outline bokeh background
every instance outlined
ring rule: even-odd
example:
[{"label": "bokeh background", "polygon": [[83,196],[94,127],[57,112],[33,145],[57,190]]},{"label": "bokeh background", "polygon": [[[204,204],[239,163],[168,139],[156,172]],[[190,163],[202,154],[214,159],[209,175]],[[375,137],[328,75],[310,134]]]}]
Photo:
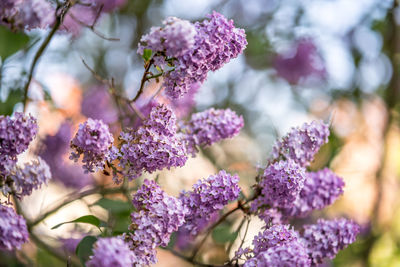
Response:
[{"label": "bokeh background", "polygon": [[[245,117],[245,127],[239,137],[205,149],[197,158],[191,159],[185,167],[155,174],[162,186],[176,196],[181,189],[189,189],[196,180],[223,169],[239,173],[242,187],[249,189],[259,168],[264,166],[274,141],[292,127],[316,119],[322,119],[331,125],[330,142],[325,145],[312,166],[315,170],[327,165],[346,180],[345,193],[334,205],[323,211],[315,213],[313,217],[349,217],[361,224],[363,230],[355,244],[339,254],[333,262],[327,262],[326,266],[400,266],[400,132],[399,128],[400,66],[400,12],[397,1],[385,0],[204,0],[196,1],[176,0],[128,0],[112,13],[102,15],[95,27],[97,34],[92,30],[75,24],[72,33],[62,32],[57,34],[41,59],[30,87],[28,110],[39,118],[39,136],[24,157],[28,158],[33,153],[40,154],[50,164],[55,181],[22,202],[22,209],[33,220],[80,189],[111,182],[110,178],[102,174],[84,175],[80,167],[68,161],[68,143],[78,124],[88,117],[101,118],[109,124],[115,133],[119,132],[118,109],[106,89],[83,64],[82,59],[100,76],[114,81],[118,90],[130,97],[135,96],[143,73],[143,61],[136,51],[141,36],[153,26],[159,26],[165,17],[174,16],[192,21],[201,20],[213,9],[234,20],[235,25],[246,30],[248,46],[243,54],[212,74],[195,95],[195,104],[192,111],[199,111],[209,107],[230,108]],[[0,111],[4,115],[22,109],[22,85],[26,80],[25,73],[47,30],[32,30],[26,33],[13,34],[0,25],[1,76]],[[33,230],[50,245],[63,248],[65,253],[70,253],[63,240],[78,239],[89,231],[96,231],[90,227],[67,225],[55,230],[49,230],[55,224],[91,213],[107,219],[106,209],[94,205],[102,196],[96,193],[73,202],[38,224]],[[0,266],[66,266],[54,256],[32,244],[28,244],[15,254],[0,254]],[[224,240],[217,233],[207,246],[202,258],[212,261],[223,260],[230,256],[224,252]],[[190,266],[165,251],[159,250],[159,266]],[[261,227],[261,223],[253,218],[246,240],[248,244]],[[230,219],[229,227],[235,229],[240,222],[239,216]],[[150,83],[145,90],[151,92],[157,91],[157,84]],[[119,222],[122,230],[128,222]]]}]

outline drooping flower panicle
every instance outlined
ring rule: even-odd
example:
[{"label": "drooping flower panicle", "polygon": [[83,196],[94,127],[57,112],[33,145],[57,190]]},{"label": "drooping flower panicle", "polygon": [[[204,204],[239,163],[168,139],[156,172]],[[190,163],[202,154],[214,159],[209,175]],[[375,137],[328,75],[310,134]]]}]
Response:
[{"label": "drooping flower panicle", "polygon": [[[139,53],[143,53],[145,48],[152,49],[154,53],[164,51],[166,55],[172,59],[168,62],[173,66],[173,70],[166,70],[164,80],[166,94],[172,98],[179,98],[188,92],[191,86],[196,83],[203,83],[206,79],[209,71],[214,71],[220,68],[231,59],[237,57],[247,45],[246,37],[244,31],[235,27],[232,20],[228,20],[222,15],[214,11],[206,20],[194,24],[174,18],[170,18],[164,21],[164,28],[153,28],[149,34],[144,36],[142,40],[143,44],[139,47]],[[155,57],[154,59],[159,68],[165,65],[165,58]]]},{"label": "drooping flower panicle", "polygon": [[193,186],[193,190],[189,192],[182,192],[180,198],[186,207],[188,207],[189,212],[185,218],[186,222],[183,228],[190,232],[191,235],[195,236],[212,221],[212,217],[230,201],[236,200],[240,192],[240,189],[238,185],[239,179],[238,175],[231,175],[222,170],[218,174],[209,176],[207,179],[200,180]]},{"label": "drooping flower panicle", "polygon": [[302,166],[308,166],[313,159],[315,155],[319,150],[322,145],[328,142],[329,130],[329,126],[321,121],[314,121],[310,123],[305,123],[300,127],[296,128],[292,128],[290,132],[279,141],[276,142],[273,148],[272,153],[272,160],[274,161],[280,159],[291,159],[293,160]]},{"label": "drooping flower panicle", "polygon": [[86,266],[91,267],[110,267],[108,266],[121,267],[132,266],[135,256],[130,249],[128,244],[120,237],[111,237],[109,238],[102,238],[98,239],[94,245],[93,254],[90,258],[86,265]]},{"label": "drooping flower panicle", "polygon": [[79,125],[78,131],[74,137],[71,142],[71,147],[73,150],[71,153],[70,159],[73,159],[76,163],[82,154],[83,156],[82,162],[84,163],[83,167],[86,172],[93,172],[104,168],[105,162],[109,155],[114,139],[112,135],[109,130],[108,126],[100,120],[94,120],[89,118],[87,121]]},{"label": "drooping flower panicle", "polygon": [[357,234],[360,232],[360,226],[353,222],[353,221],[342,218],[340,219],[329,220],[319,219],[317,224],[309,225],[304,225],[304,232],[302,236],[308,252],[314,264],[320,264],[324,258],[333,259],[339,251],[345,248],[351,243],[355,242]]},{"label": "drooping flower panicle", "polygon": [[19,112],[15,112],[14,117],[5,116],[1,115],[0,118],[0,176],[6,175],[9,170],[13,168],[17,161],[17,156],[23,152],[27,149],[30,143],[37,134],[37,122],[34,118],[29,115],[25,115]]},{"label": "drooping flower panicle", "polygon": [[320,210],[334,203],[337,198],[343,193],[344,181],[332,171],[327,168],[321,170],[316,172],[308,172],[305,179],[304,186],[294,203],[293,207],[285,210],[284,211],[285,216],[292,217],[303,217],[308,215],[314,210]]},{"label": "drooping flower panicle", "polygon": [[173,112],[165,105],[158,105],[152,108],[148,119],[144,121],[142,126],[135,130],[121,134],[120,138],[123,143],[120,150],[121,152],[120,166],[124,169],[125,175],[131,179],[139,177],[144,170],[151,173],[157,170],[161,170],[165,168],[177,167],[181,167],[187,162],[186,149],[184,143],[176,133],[177,129],[176,122],[176,118]]},{"label": "drooping flower panicle", "polygon": [[25,220],[23,217],[15,213],[15,211],[10,207],[5,206],[0,204],[0,250],[7,250],[20,249],[22,244],[27,242],[29,237]]},{"label": "drooping flower panicle", "polygon": [[256,198],[251,207],[254,212],[265,207],[270,208],[286,208],[291,207],[298,196],[304,185],[304,182],[306,178],[305,169],[292,160],[285,161],[279,161],[269,165],[264,171],[264,173],[258,185],[261,191],[260,196]]},{"label": "drooping flower panicle", "polygon": [[175,197],[169,196],[159,187],[155,181],[151,181],[146,179],[143,184],[133,196],[132,202],[136,211],[131,214],[132,223],[130,227],[131,232],[125,234],[125,239],[128,243],[135,256],[134,263],[140,266],[152,264],[156,263],[156,247],[168,245],[171,234],[176,231],[183,223],[188,211],[181,201]]}]

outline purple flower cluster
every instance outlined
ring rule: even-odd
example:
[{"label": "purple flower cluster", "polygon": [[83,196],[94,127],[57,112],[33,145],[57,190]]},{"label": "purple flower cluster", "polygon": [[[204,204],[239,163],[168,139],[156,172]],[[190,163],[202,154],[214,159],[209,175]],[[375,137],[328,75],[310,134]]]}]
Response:
[{"label": "purple flower cluster", "polygon": [[37,132],[37,124],[36,119],[30,116],[31,115],[26,116],[22,113],[16,112],[13,118],[6,116],[0,116],[0,176],[5,176],[15,165],[17,161],[17,156],[26,150],[31,142],[35,136]]},{"label": "purple flower cluster", "polygon": [[189,192],[182,192],[179,198],[180,198],[189,211],[185,218],[186,222],[183,227],[186,230],[192,235],[195,236],[212,221],[213,216],[226,205],[230,201],[236,200],[240,192],[240,189],[238,185],[239,179],[238,175],[231,175],[222,170],[218,174],[209,176],[207,179],[200,180],[193,186],[193,190]]},{"label": "purple flower cluster", "polygon": [[68,122],[63,122],[55,135],[47,135],[42,142],[42,147],[39,152],[39,154],[46,162],[49,165],[53,180],[59,181],[60,182],[67,187],[79,189],[94,182],[93,181],[93,177],[83,171],[81,167],[76,163],[71,164],[64,158],[69,152],[70,141],[72,137],[72,125]]},{"label": "purple flower cluster", "polygon": [[304,232],[302,236],[307,249],[313,263],[317,264],[321,263],[324,258],[328,258],[333,259],[339,251],[345,248],[356,240],[356,236],[360,231],[360,226],[353,222],[353,221],[342,218],[341,219],[327,220],[319,219],[316,225],[304,225]]},{"label": "purple flower cluster", "polygon": [[120,237],[112,237],[108,238],[102,238],[98,239],[94,245],[93,253],[94,253],[86,264],[89,267],[107,267],[111,266],[120,267],[132,266],[135,256],[130,249],[128,244]]},{"label": "purple flower cluster", "polygon": [[271,208],[269,207],[280,208],[291,207],[302,189],[306,178],[305,169],[290,159],[286,161],[279,161],[269,165],[265,170],[263,175],[259,183],[259,187],[261,188],[261,194],[252,204],[252,210],[256,210],[265,207]]},{"label": "purple flower cluster", "polygon": [[246,260],[243,266],[246,267],[271,266],[310,266],[311,264],[307,251],[301,242],[299,235],[296,231],[290,229],[288,225],[279,225],[279,224],[271,227],[258,234],[253,240],[253,249],[248,248],[243,250],[242,249],[236,252],[236,259],[244,256]]},{"label": "purple flower cluster", "polygon": [[4,25],[13,30],[22,30],[26,29],[29,30],[35,28],[44,28],[48,26],[53,22],[55,14],[49,2],[45,0],[2,0],[0,3],[0,24]]},{"label": "purple flower cluster", "polygon": [[84,163],[83,167],[86,172],[93,172],[104,168],[106,158],[108,158],[111,150],[112,145],[114,140],[112,135],[109,130],[108,126],[100,120],[94,120],[89,118],[87,121],[79,125],[79,129],[75,136],[71,142],[71,147],[74,151],[71,154],[70,158],[77,162],[81,155],[83,155],[82,163]]},{"label": "purple flower cluster", "polygon": [[5,206],[0,204],[0,250],[12,250],[16,248],[20,249],[22,244],[28,241],[29,236],[28,233],[26,223],[23,217],[15,213],[15,211],[10,207]]},{"label": "purple flower cluster", "polygon": [[272,160],[285,159],[291,159],[302,166],[308,166],[322,145],[328,142],[329,130],[329,126],[321,121],[314,121],[310,123],[305,123],[300,127],[294,128],[284,137],[279,141],[276,142],[273,148],[272,153]]},{"label": "purple flower cluster", "polygon": [[[160,52],[165,54],[168,57],[179,57],[186,53],[194,46],[196,30],[193,24],[186,20],[182,20],[175,17],[169,17],[163,21],[163,27],[152,27],[149,33],[145,35],[141,38],[138,50],[139,54],[143,55],[145,49],[150,49],[154,53]],[[164,64],[159,64],[155,63],[161,67],[164,67]],[[158,61],[155,57],[155,61],[158,62]],[[162,57],[161,55],[157,57]]]},{"label": "purple flower cluster", "polygon": [[139,177],[144,170],[151,173],[157,170],[161,170],[165,168],[180,167],[184,165],[187,160],[185,144],[176,133],[177,129],[176,122],[176,118],[173,112],[165,105],[159,105],[152,108],[149,118],[142,123],[144,124],[135,131],[133,130],[127,133],[121,133],[120,139],[123,143],[120,150],[121,153],[120,166],[124,169],[125,175],[131,179]]},{"label": "purple flower cluster", "polygon": [[272,247],[265,251],[250,259],[244,263],[243,267],[257,267],[261,266],[270,267],[278,266],[299,267],[305,267],[312,266],[306,250],[302,244],[297,239],[296,241],[286,242],[282,245]]},{"label": "purple flower cluster", "polygon": [[231,138],[237,135],[240,131],[244,124],[242,116],[238,116],[235,112],[229,109],[217,109],[211,108],[202,112],[196,113],[192,115],[190,120],[184,129],[186,136],[188,150],[193,156],[196,152],[196,145],[207,146],[226,138]]},{"label": "purple flower cluster", "polygon": [[26,196],[30,195],[34,189],[39,189],[42,185],[47,183],[51,178],[50,170],[48,166],[45,161],[39,157],[30,163],[26,163],[23,168],[15,167],[11,173],[8,178],[12,181],[14,193],[19,197]]},{"label": "purple flower cluster", "polygon": [[309,39],[303,39],[298,41],[293,50],[286,54],[282,54],[278,55],[275,59],[274,66],[277,72],[277,74],[292,84],[297,84],[303,80],[313,76],[317,78],[322,78],[326,75],[326,71],[323,64],[323,61],[317,50],[317,49],[313,42]]},{"label": "purple flower cluster", "polygon": [[305,179],[304,186],[294,203],[294,206],[284,211],[285,216],[292,217],[303,217],[307,215],[314,210],[319,210],[324,208],[329,205],[333,204],[335,201],[343,192],[344,183],[342,179],[329,169],[325,168],[321,170],[316,172],[308,172]]},{"label": "purple flower cluster", "polygon": [[[153,28],[149,34],[144,36],[142,40],[144,43],[139,49],[139,53],[143,53],[143,48],[149,48],[156,51],[165,51],[167,56],[173,56],[171,64],[175,68],[166,72],[164,83],[166,90],[166,94],[172,98],[178,98],[187,93],[192,85],[196,83],[203,83],[206,79],[209,71],[214,71],[220,68],[231,59],[237,57],[243,50],[247,44],[244,30],[235,28],[232,20],[228,20],[222,15],[214,11],[208,18],[202,22],[198,22],[193,25],[185,21],[179,20],[175,18],[171,18],[164,21],[165,28]],[[155,58],[156,64],[161,65],[165,60]],[[170,42],[163,42],[164,38],[168,40],[175,39]]]},{"label": "purple flower cluster", "polygon": [[125,239],[128,243],[135,256],[135,264],[139,266],[147,265],[156,263],[156,247],[168,245],[171,234],[176,231],[183,223],[188,211],[181,201],[175,197],[169,196],[159,187],[155,181],[145,180],[143,184],[133,196],[132,202],[136,211],[131,214],[132,223],[130,227],[131,232],[125,234]]}]

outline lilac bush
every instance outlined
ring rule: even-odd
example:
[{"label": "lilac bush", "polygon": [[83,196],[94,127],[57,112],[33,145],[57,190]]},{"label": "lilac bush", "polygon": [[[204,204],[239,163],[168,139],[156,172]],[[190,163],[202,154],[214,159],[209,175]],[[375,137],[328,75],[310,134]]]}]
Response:
[{"label": "lilac bush", "polygon": [[[0,190],[8,199],[0,204],[0,249],[8,250],[19,249],[28,239],[28,232],[46,249],[46,244],[31,230],[48,216],[77,198],[71,199],[52,209],[37,219],[26,220],[7,205],[15,204],[17,212],[23,214],[19,200],[51,181],[51,173],[65,186],[77,189],[72,195],[79,199],[95,194],[102,197],[89,207],[96,205],[108,210],[107,219],[89,215],[56,225],[53,230],[66,223],[86,223],[96,227],[97,235],[92,231],[78,241],[60,238],[66,250],[75,250],[82,263],[92,267],[113,266],[148,266],[157,262],[157,249],[165,249],[193,264],[212,266],[197,256],[214,230],[233,224],[232,218],[242,218],[241,227],[255,215],[264,220],[264,225],[253,239],[251,247],[243,248],[242,239],[234,257],[225,262],[225,266],[312,266],[334,258],[338,252],[355,241],[360,228],[355,222],[345,219],[320,219],[313,225],[312,212],[333,204],[344,192],[344,181],[328,168],[312,171],[308,168],[322,146],[328,142],[329,125],[321,121],[313,121],[291,129],[289,133],[275,143],[270,156],[251,188],[241,188],[239,175],[224,170],[196,182],[190,191],[181,191],[178,197],[168,195],[158,182],[159,172],[185,166],[190,156],[195,157],[216,143],[239,135],[244,125],[244,118],[232,110],[211,108],[191,114],[194,104],[194,95],[206,79],[209,72],[217,70],[242,53],[247,44],[245,32],[220,13],[214,12],[203,21],[191,22],[173,17],[166,18],[160,27],[154,27],[141,38],[137,52],[143,57],[145,69],[137,95],[130,99],[117,90],[113,79],[103,79],[92,70],[97,79],[103,83],[101,90],[87,92],[82,103],[82,113],[88,117],[79,127],[72,138],[72,125],[64,123],[55,135],[49,135],[41,140],[41,148],[36,151],[40,156],[25,164],[18,162],[18,158],[28,147],[38,132],[36,119],[16,111],[12,117],[0,115]],[[124,4],[123,0],[108,1],[102,0],[57,3],[57,14],[49,21],[47,17],[55,7],[37,0],[30,3],[20,0],[1,2],[0,7],[0,22],[13,30],[25,30],[54,26],[48,40],[59,28],[73,31],[85,26],[94,31],[94,24],[103,12],[109,12]],[[146,82],[153,80],[161,87],[151,98],[142,97]],[[102,172],[103,177],[112,176],[116,186],[97,181],[87,174],[96,172]],[[66,154],[76,163],[80,162],[85,173],[64,161]],[[301,223],[294,220],[305,217],[312,223],[301,228]],[[191,243],[186,248],[174,243],[176,238]],[[77,21],[80,12],[88,12],[87,21]],[[241,229],[239,228],[227,247],[231,248]],[[117,195],[125,200],[111,199],[105,195]],[[59,252],[48,249],[52,253],[62,259]],[[86,185],[91,185],[90,190],[80,190]],[[129,219],[129,225],[124,225],[124,219]],[[151,173],[157,178],[148,179]],[[185,255],[190,248],[191,256]],[[30,77],[26,87],[29,90]]]}]

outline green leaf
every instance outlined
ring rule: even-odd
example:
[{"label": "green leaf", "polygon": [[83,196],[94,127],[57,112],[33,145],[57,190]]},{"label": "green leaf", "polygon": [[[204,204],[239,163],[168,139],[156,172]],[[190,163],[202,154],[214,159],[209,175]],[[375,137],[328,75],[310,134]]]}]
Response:
[{"label": "green leaf", "polygon": [[0,101],[0,115],[10,115],[13,113],[14,107],[16,104],[22,100],[23,94],[21,90],[10,90],[10,91],[6,100],[3,102]]},{"label": "green leaf", "polygon": [[50,229],[55,229],[65,224],[72,223],[85,223],[93,225],[100,229],[100,226],[103,226],[103,222],[95,216],[93,215],[85,215],[87,216],[83,216],[71,221],[61,223],[54,226]]},{"label": "green leaf", "polygon": [[221,224],[216,227],[215,228],[212,233],[212,236],[215,242],[220,244],[224,244],[228,242],[233,241],[237,238],[238,233],[236,232],[231,232],[231,226],[227,224]]},{"label": "green leaf", "polygon": [[143,54],[143,58],[146,62],[149,61],[152,55],[152,50],[150,49],[144,49]]},{"label": "green leaf", "polygon": [[132,205],[128,202],[126,202],[119,200],[114,200],[106,198],[102,198],[92,205],[97,205],[109,211],[114,214],[129,213],[130,213],[132,209]]},{"label": "green leaf", "polygon": [[16,52],[26,46],[29,40],[28,36],[21,32],[12,32],[7,28],[3,26],[0,26],[0,57],[1,57],[3,61],[8,57]]},{"label": "green leaf", "polygon": [[85,266],[85,263],[93,253],[92,254],[92,250],[94,243],[97,241],[97,237],[93,236],[87,236],[83,238],[77,246],[76,250],[76,254],[80,260],[83,266]]}]

